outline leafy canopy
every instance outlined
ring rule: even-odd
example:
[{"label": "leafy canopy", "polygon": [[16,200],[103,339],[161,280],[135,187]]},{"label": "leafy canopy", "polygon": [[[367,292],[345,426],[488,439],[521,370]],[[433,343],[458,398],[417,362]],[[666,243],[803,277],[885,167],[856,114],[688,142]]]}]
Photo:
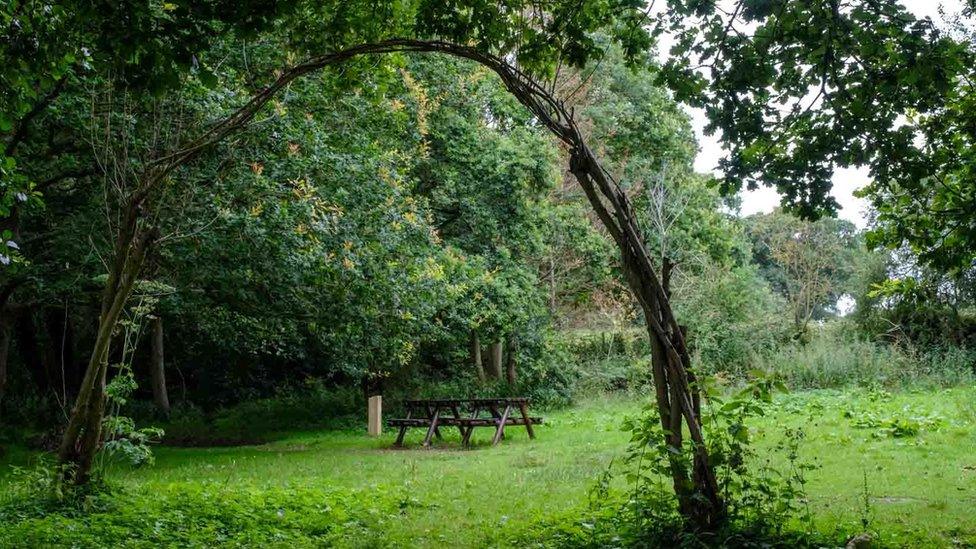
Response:
[{"label": "leafy canopy", "polygon": [[929,19],[916,19],[896,0],[841,2],[837,0],[742,0],[729,4],[696,0],[669,0],[667,14],[656,25],[655,32],[672,32],[677,39],[661,75],[682,101],[704,108],[709,119],[708,131],[719,133],[730,154],[718,164],[725,173],[724,190],[731,191],[763,185],[773,186],[782,194],[785,207],[809,217],[836,211],[837,203],[828,195],[835,166],[868,166],[879,186],[895,181],[919,181],[938,161],[915,141],[920,129],[903,118],[913,112],[932,112],[940,109],[969,64],[970,54],[964,46],[939,31]]}]

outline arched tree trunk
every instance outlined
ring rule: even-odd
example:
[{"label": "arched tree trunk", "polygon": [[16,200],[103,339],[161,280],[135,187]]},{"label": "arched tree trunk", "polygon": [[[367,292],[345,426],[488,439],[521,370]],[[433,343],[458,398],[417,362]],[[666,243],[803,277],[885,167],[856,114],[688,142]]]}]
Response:
[{"label": "arched tree trunk", "polygon": [[[79,482],[87,480],[88,469],[97,446],[104,401],[105,358],[110,337],[143,260],[150,232],[138,226],[140,212],[153,189],[170,173],[198,156],[203,150],[247,126],[261,108],[294,79],[361,55],[400,52],[423,52],[442,53],[475,61],[496,73],[509,91],[568,148],[571,168],[593,208],[620,250],[622,271],[643,312],[652,346],[657,346],[658,359],[652,365],[661,424],[673,432],[688,428],[693,456],[690,486],[683,481],[688,475],[679,459],[671,462],[676,491],[683,514],[699,528],[711,529],[725,518],[725,510],[703,436],[688,352],[668,299],[647,252],[628,197],[602,166],[586,143],[569,109],[547,89],[500,57],[464,45],[434,40],[394,39],[361,45],[313,58],[282,72],[275,82],[255,94],[247,104],[175,152],[156,159],[142,177],[127,205],[105,291],[95,347],[59,455],[62,463],[77,464]],[[675,452],[684,453],[684,447],[674,447]]]}]

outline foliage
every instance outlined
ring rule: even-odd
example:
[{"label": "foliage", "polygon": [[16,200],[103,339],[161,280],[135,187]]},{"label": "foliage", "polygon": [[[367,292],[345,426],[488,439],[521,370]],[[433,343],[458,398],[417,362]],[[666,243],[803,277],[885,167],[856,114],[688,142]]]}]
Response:
[{"label": "foliage", "polygon": [[791,215],[776,211],[772,213],[750,216],[747,220],[747,233],[753,246],[753,256],[762,274],[776,291],[786,299],[790,306],[797,338],[804,339],[810,319],[821,319],[835,312],[837,301],[849,291],[849,281],[855,269],[855,259],[859,252],[856,232],[852,223],[837,219],[825,218],[814,222],[802,220]]},{"label": "foliage", "polygon": [[[643,388],[646,357],[607,356],[612,365],[576,384],[589,359],[574,364],[552,329],[552,313],[606,301],[612,308],[620,286],[606,241],[585,215],[578,192],[559,187],[560,150],[493,76],[455,59],[360,58],[338,70],[294,81],[254,114],[249,132],[185,156],[170,154],[228,114],[303,58],[390,37],[447,40],[510,60],[548,89],[568,85],[588,88],[579,110],[621,186],[635,197],[636,225],[688,319],[694,351],[707,370],[744,371],[747,361],[777,358],[776,302],[751,266],[746,238],[711,181],[690,169],[695,147],[688,118],[671,96],[703,107],[729,146],[724,191],[765,183],[782,190],[787,206],[809,217],[832,209],[828,179],[834,165],[872,165],[879,218],[872,244],[910,244],[923,261],[954,269],[952,281],[882,281],[863,293],[889,322],[904,324],[906,333],[936,333],[941,312],[952,311],[953,344],[969,336],[956,302],[928,306],[932,296],[963,289],[968,249],[970,90],[971,45],[938,34],[928,21],[913,21],[896,2],[739,2],[729,14],[713,3],[672,0],[660,15],[636,1],[474,2],[231,2],[195,1],[172,3],[7,2],[0,8],[3,99],[0,105],[0,315],[16,314],[18,376],[67,407],[90,354],[89,373],[101,380],[112,363],[106,394],[84,392],[72,425],[100,426],[102,398],[109,397],[103,460],[120,455],[138,464],[152,461],[147,445],[160,435],[120,414],[135,393],[142,320],[149,314],[171,317],[169,365],[205,412],[186,405],[183,437],[199,441],[211,422],[232,442],[279,429],[282,421],[343,401],[362,405],[351,387],[388,393],[525,394],[544,404],[566,404],[578,389]],[[854,231],[836,222],[798,226],[785,221],[754,238],[763,275],[793,303],[797,331],[804,336],[809,319],[827,317],[846,280]],[[764,411],[737,397],[714,413],[721,429],[712,442],[740,508],[752,507],[764,518],[788,519],[801,476],[746,475],[745,423]],[[492,344],[507,338],[520,381],[475,386],[466,351],[473,334]],[[658,32],[670,27],[679,41],[662,68],[653,64],[648,24]],[[130,299],[128,284],[138,275],[136,298],[118,322],[112,295]],[[910,433],[912,422],[878,420],[875,427]],[[642,495],[656,523],[670,524],[651,496]],[[131,251],[152,240],[147,267]],[[927,195],[919,187],[934,179],[945,189]],[[335,408],[307,425],[321,427],[337,415]],[[90,353],[94,333],[111,351]],[[815,373],[834,383],[837,371],[825,366]],[[770,523],[756,522],[761,534],[781,535]],[[309,380],[308,394],[290,389],[297,380]],[[612,317],[638,321],[632,311],[611,311]],[[949,231],[932,213],[950,213]],[[556,259],[570,259],[570,268],[557,273]]]},{"label": "foliage", "polygon": [[[708,414],[711,432],[710,441],[726,499],[730,500],[731,520],[719,532],[694,532],[681,519],[664,483],[670,474],[669,460],[681,455],[664,444],[657,409],[648,405],[640,415],[626,419],[623,430],[630,435],[630,443],[624,458],[626,472],[622,498],[611,490],[611,469],[600,475],[590,489],[588,506],[576,520],[557,521],[519,541],[521,545],[545,547],[681,547],[816,546],[824,541],[817,535],[801,531],[792,521],[807,512],[805,505],[805,478],[815,467],[799,457],[799,447],[804,435],[802,431],[787,429],[774,450],[785,457],[784,471],[771,468],[769,458],[759,459],[747,424],[766,414],[775,382],[768,378],[759,377],[740,393],[727,397],[711,392]],[[758,471],[746,473],[753,466]]]},{"label": "foliage", "polygon": [[[498,447],[487,448],[488,433],[476,430],[476,448],[458,452],[458,433],[444,430],[445,441],[432,451],[388,451],[395,433],[386,432],[379,440],[363,436],[362,422],[356,430],[291,432],[271,444],[231,448],[157,448],[155,467],[117,468],[114,477],[121,507],[107,514],[96,511],[98,524],[116,517],[118,527],[153,529],[154,517],[167,518],[166,504],[183,513],[173,528],[182,533],[188,524],[237,524],[232,517],[249,513],[257,519],[275,511],[290,490],[367,521],[365,530],[357,522],[328,542],[336,546],[430,545],[548,547],[621,547],[617,526],[634,515],[620,512],[633,490],[623,479],[621,455],[630,435],[620,430],[621,416],[638,414],[647,397],[603,396],[561,410],[546,411],[535,441],[529,441],[523,430],[512,430]],[[815,531],[786,525],[796,535],[831,548],[864,531],[860,521],[865,493],[873,510],[870,527],[881,547],[971,545],[976,539],[966,490],[970,489],[972,455],[968,446],[958,442],[972,437],[974,426],[974,388],[965,386],[951,389],[897,391],[876,400],[865,389],[807,391],[776,395],[766,414],[748,424],[758,459],[754,467],[761,467],[768,457],[770,466],[783,471],[787,455],[776,449],[787,428],[805,430],[800,456],[815,458],[821,467],[808,473],[806,491]],[[947,419],[943,428],[923,431],[911,439],[875,438],[871,430],[854,428],[842,412],[852,407],[884,417],[897,417],[905,406]],[[83,514],[66,510],[63,503],[36,520],[14,528],[18,534],[31,527],[40,532],[48,532],[47,524],[57,525],[63,536],[91,541]],[[26,464],[32,456],[14,446],[0,460],[0,499],[9,496],[31,509],[37,500],[15,496],[8,463]],[[660,514],[673,513],[666,484],[646,496],[661,500]],[[381,504],[376,498],[389,503],[396,515],[395,524],[367,510]],[[612,461],[611,478],[605,490],[595,488]],[[3,515],[0,531],[7,535],[9,515]],[[300,509],[313,517],[322,510],[314,506]],[[413,431],[407,440],[416,442],[424,435]],[[99,527],[98,532],[109,540],[114,535]],[[222,505],[221,497],[233,503],[233,510]],[[267,528],[289,523],[287,516]],[[334,498],[345,494],[344,504],[334,503]],[[36,510],[25,510],[26,515],[38,517]],[[137,523],[132,514],[148,518]],[[212,541],[211,546],[233,543]],[[217,501],[202,501],[203,494]],[[153,503],[154,494],[164,501]]]},{"label": "foliage", "polygon": [[899,117],[916,113],[938,113],[956,88],[957,79],[971,66],[967,49],[938,31],[930,19],[916,19],[896,0],[840,3],[830,0],[806,2],[738,2],[727,12],[717,4],[685,0],[672,0],[667,15],[659,21],[655,32],[669,31],[677,38],[672,54],[661,73],[680,99],[704,108],[709,119],[708,131],[719,131],[731,154],[720,162],[726,191],[763,184],[775,187],[783,197],[783,205],[808,217],[835,210],[836,204],[829,192],[834,166],[870,166],[878,186],[915,181],[924,168],[939,164],[938,154],[929,155],[925,144],[913,139],[919,129],[918,124],[900,124]]},{"label": "foliage", "polygon": [[[718,481],[728,505],[731,529],[755,530],[756,535],[774,538],[783,534],[782,528],[801,511],[807,472],[812,468],[798,457],[798,448],[803,436],[802,431],[787,431],[779,449],[787,454],[788,469],[779,472],[761,464],[758,471],[750,470],[749,464],[757,461],[748,422],[766,414],[766,405],[771,402],[773,390],[785,390],[785,386],[760,372],[754,372],[750,383],[734,394],[727,396],[703,379],[701,383],[709,405],[702,412],[706,420],[703,424],[709,431],[709,456],[714,460]],[[669,475],[671,459],[687,459],[688,455],[668,446],[663,435],[658,410],[653,406],[648,406],[639,418],[626,420],[624,430],[632,433],[626,460],[635,468],[626,478],[633,487],[634,498],[641,500],[643,491],[654,490],[655,480]],[[661,519],[651,512],[649,517],[651,524],[637,524],[637,531],[656,528]]]},{"label": "foliage", "polygon": [[726,192],[761,184],[776,187],[786,207],[810,218],[836,209],[836,203],[829,193],[835,166],[869,166],[873,180],[859,195],[873,202],[877,222],[868,235],[868,247],[910,247],[924,263],[949,272],[972,267],[974,244],[972,165],[973,44],[972,9],[963,12],[944,32],[928,19],[916,19],[897,1],[839,3],[826,0],[813,2],[739,2],[726,11],[711,3],[669,1],[669,13],[658,22],[655,33],[667,31],[678,38],[661,75],[680,99],[704,108],[709,119],[708,131],[719,131],[731,154],[721,162]]},{"label": "foliage", "polygon": [[973,84],[973,56],[976,51],[976,32],[971,11],[952,22],[950,33],[964,49],[959,79],[945,94],[938,109],[910,113],[909,123],[924,146],[911,157],[899,160],[899,170],[891,177],[877,179],[859,193],[869,199],[877,212],[875,225],[866,237],[870,247],[893,249],[908,247],[925,264],[951,274],[972,268],[976,244],[972,214],[976,200],[972,183],[975,164],[971,145],[974,139],[973,113],[976,100]]},{"label": "foliage", "polygon": [[[361,419],[365,404],[362,392],[352,388],[327,388],[317,380],[309,379],[301,386],[280,387],[276,395],[250,400],[226,407],[205,411],[189,403],[183,403],[174,408],[170,416],[162,425],[165,435],[162,440],[165,444],[179,446],[226,446],[260,444],[279,437],[286,431],[298,429],[339,429],[348,427]],[[141,417],[152,417],[152,412],[135,410],[135,414]]]},{"label": "foliage", "polygon": [[919,262],[919,258],[909,250],[904,249],[893,252],[876,251],[862,261],[855,280],[857,307],[853,316],[858,326],[869,337],[882,341],[891,341],[901,345],[928,347],[972,347],[976,333],[976,323],[972,314],[974,299],[973,272],[969,270],[956,273],[943,273]]},{"label": "foliage", "polygon": [[[872,435],[878,437],[907,438],[914,437],[924,430],[931,430],[938,429],[945,421],[937,415],[908,415],[888,417],[879,417],[872,413],[860,413],[849,410],[844,415],[852,420],[853,427],[873,430]],[[906,408],[902,413],[913,414],[912,410]]]},{"label": "foliage", "polygon": [[620,54],[612,52],[587,84],[583,115],[593,124],[593,138],[623,188],[629,192],[651,255],[662,269],[665,261],[693,271],[704,257],[726,266],[744,259],[744,247],[738,228],[722,210],[724,202],[708,177],[693,173],[692,164],[697,146],[688,116],[665,89],[659,86],[650,72],[629,70],[615,58]]},{"label": "foliage", "polygon": [[753,266],[726,268],[708,263],[699,272],[678,279],[674,292],[676,309],[687,326],[690,348],[702,370],[709,373],[725,372],[742,379],[756,357],[778,350],[788,338],[788,320],[784,318],[782,302],[779,296],[775,295]]},{"label": "foliage", "polygon": [[973,380],[973,352],[967,348],[951,347],[918,347],[906,344],[893,345],[866,340],[849,321],[834,321],[814,331],[807,345],[786,345],[769,354],[756,356],[755,366],[778,376],[794,389],[854,387],[881,387],[896,388],[919,387],[946,387],[969,383]]},{"label": "foliage", "polygon": [[356,531],[363,535],[396,519],[399,512],[411,504],[409,499],[391,494],[371,494],[369,506],[364,495],[352,492],[293,487],[273,490],[239,486],[233,487],[213,483],[197,485],[183,484],[149,490],[116,490],[92,494],[81,502],[67,502],[60,507],[42,507],[28,499],[5,501],[0,510],[0,520],[5,526],[0,533],[0,544],[8,546],[83,545],[91,547],[134,546],[149,544],[177,544],[188,547],[260,545],[289,543],[303,545],[329,544]]}]

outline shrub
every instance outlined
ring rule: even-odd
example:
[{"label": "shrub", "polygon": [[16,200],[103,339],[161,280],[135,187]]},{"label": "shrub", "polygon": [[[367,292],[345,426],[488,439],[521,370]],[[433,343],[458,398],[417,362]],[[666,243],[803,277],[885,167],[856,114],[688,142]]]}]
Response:
[{"label": "shrub", "polygon": [[787,465],[783,470],[773,469],[769,455],[761,455],[752,445],[746,421],[764,415],[776,384],[770,377],[759,377],[738,394],[731,396],[712,394],[706,414],[710,455],[729,511],[728,521],[716,532],[704,532],[692,530],[679,513],[669,477],[671,460],[689,459],[687,451],[678,456],[665,444],[656,408],[650,404],[640,416],[626,419],[624,429],[632,433],[623,470],[625,493],[611,491],[611,468],[595,481],[586,508],[547,520],[527,531],[518,533],[510,543],[514,546],[579,548],[617,547],[814,547],[837,545],[837,540],[827,540],[811,533],[810,517],[805,504],[806,474],[813,466],[799,456],[803,431],[787,430],[785,440],[769,451],[783,454]]},{"label": "shrub", "polygon": [[174,407],[170,418],[162,424],[164,433],[163,442],[171,445],[188,446],[219,446],[263,443],[286,431],[350,427],[365,414],[365,400],[361,391],[350,388],[327,388],[318,380],[308,380],[303,386],[280,389],[277,396],[243,402],[208,413],[189,403],[184,403]]},{"label": "shrub", "polygon": [[703,273],[690,277],[675,292],[674,304],[678,319],[688,327],[688,341],[696,365],[706,373],[731,372],[740,376],[754,367],[752,363],[754,356],[773,352],[789,339],[791,323],[782,312],[785,308],[782,299],[773,293],[752,267],[741,267],[730,270],[708,265]]}]

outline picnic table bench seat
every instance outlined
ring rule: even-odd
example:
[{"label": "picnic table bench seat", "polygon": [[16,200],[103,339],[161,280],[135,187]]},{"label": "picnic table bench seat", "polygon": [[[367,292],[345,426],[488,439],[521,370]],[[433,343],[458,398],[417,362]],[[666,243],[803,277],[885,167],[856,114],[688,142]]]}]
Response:
[{"label": "picnic table bench seat", "polygon": [[[432,437],[442,438],[439,427],[458,427],[463,445],[469,445],[471,435],[475,427],[495,427],[496,431],[491,444],[496,445],[504,436],[504,427],[509,426],[525,426],[530,439],[535,437],[532,426],[542,424],[544,418],[528,416],[527,407],[530,399],[522,397],[505,397],[499,398],[456,399],[415,399],[403,401],[407,411],[407,417],[390,419],[386,422],[390,427],[400,429],[395,444],[402,447],[407,428],[424,427],[428,429],[422,445],[429,446]],[[488,413],[492,417],[481,417],[481,413]],[[512,414],[516,408],[520,415]],[[466,417],[461,411],[467,412]]]},{"label": "picnic table bench seat", "polygon": [[[464,418],[442,417],[438,419],[438,426],[496,426],[499,420],[495,418]],[[388,426],[393,427],[415,427],[428,426],[431,420],[427,418],[394,418],[387,421]],[[525,425],[525,420],[520,417],[508,417],[505,422],[506,426],[515,425]],[[532,425],[539,425],[544,423],[543,417],[529,417],[528,420]]]}]

